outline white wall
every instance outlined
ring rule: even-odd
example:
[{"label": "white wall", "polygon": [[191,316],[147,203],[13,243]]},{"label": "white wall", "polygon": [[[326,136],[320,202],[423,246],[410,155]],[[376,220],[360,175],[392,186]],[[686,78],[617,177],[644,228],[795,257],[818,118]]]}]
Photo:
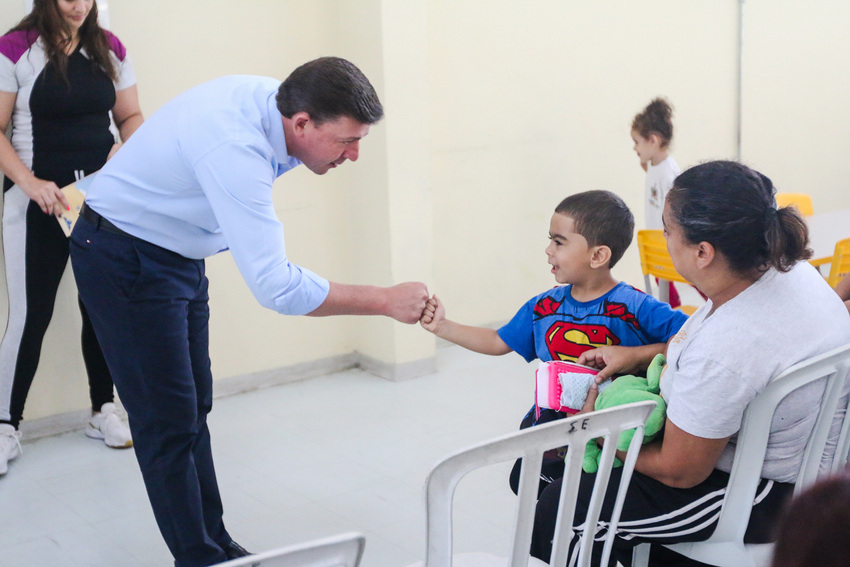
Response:
[{"label": "white wall", "polygon": [[[128,48],[136,70],[142,108],[147,116],[183,90],[219,75],[231,73],[258,74],[283,78],[299,63],[324,55],[341,52],[336,43],[338,18],[336,2],[265,1],[247,2],[236,9],[234,3],[215,0],[176,2],[165,0],[142,2],[112,0],[109,5],[111,26]],[[325,319],[282,317],[257,305],[227,253],[210,259],[207,264],[213,315],[211,319],[211,354],[216,377],[240,375],[315,360],[354,351],[356,339],[351,331],[351,318]],[[340,236],[340,228],[347,230],[346,188],[341,177],[327,176],[320,178],[299,169],[277,182],[277,211],[286,228],[289,257],[334,280],[351,280],[350,238]],[[46,338],[41,362],[27,405],[26,418],[31,419],[88,406],[85,372],[79,352],[79,317],[72,275],[69,269],[60,291],[54,318]],[[1,0],[2,28],[7,29],[24,15],[20,0]],[[358,61],[367,75],[374,75],[376,68]],[[362,162],[368,162],[369,146],[365,144]]]},{"label": "white wall", "polygon": [[[446,301],[450,317],[473,325],[507,320],[525,300],[553,284],[543,252],[551,211],[564,196],[588,189],[607,188],[623,196],[641,224],[643,173],[631,148],[629,129],[633,117],[653,96],[665,95],[674,103],[676,132],[672,150],[681,167],[736,155],[738,0],[609,0],[602,2],[533,0],[245,0],[237,3],[215,0],[109,0],[111,26],[128,47],[137,69],[142,108],[149,115],[181,90],[228,72],[283,76],[301,62],[329,53],[351,58],[370,76],[386,105],[387,117],[364,142],[360,160],[322,178],[297,170],[278,180],[277,201],[292,259],[334,280],[387,285],[408,279],[422,279]],[[745,4],[743,159],[773,178],[780,190],[811,192],[816,210],[850,207],[850,195],[843,186],[848,176],[848,66],[850,39],[841,26],[850,19],[850,5],[841,1],[748,0]],[[346,354],[356,350],[393,366],[430,357],[434,342],[424,331],[375,318],[314,319],[281,317],[256,305],[227,253],[208,260],[212,299],[211,344],[214,370],[218,379]],[[84,372],[77,348],[79,320],[72,281],[65,281],[27,409],[29,419],[87,407]],[[615,276],[637,285],[643,283],[634,246],[615,269]],[[23,15],[22,0],[0,0],[0,28],[7,29]]]},{"label": "white wall", "polygon": [[[508,319],[523,301],[554,284],[544,257],[550,215],[560,200],[572,193],[593,189],[608,189],[621,195],[631,207],[639,224],[643,221],[643,172],[631,147],[630,128],[633,117],[656,95],[667,95],[675,107],[675,132],[672,151],[682,168],[706,158],[731,157],[735,154],[736,40],[737,2],[712,0],[672,1],[570,2],[486,0],[458,2],[444,0],[428,3],[430,11],[435,229],[435,279],[453,316],[475,322]],[[642,284],[636,248],[632,247],[615,270],[615,275],[634,284]]]},{"label": "white wall", "polygon": [[744,111],[743,159],[770,177],[781,191],[812,193],[815,212],[846,208],[850,203],[850,113],[850,36],[846,27],[850,18],[850,4],[841,0],[819,0],[815,2],[797,2],[793,0],[748,0],[745,20]]}]

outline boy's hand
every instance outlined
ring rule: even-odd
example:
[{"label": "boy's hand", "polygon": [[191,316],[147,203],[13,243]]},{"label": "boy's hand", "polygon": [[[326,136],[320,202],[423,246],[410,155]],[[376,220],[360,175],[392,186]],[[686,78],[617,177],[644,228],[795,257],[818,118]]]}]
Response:
[{"label": "boy's hand", "polygon": [[444,304],[435,294],[427,300],[424,310],[420,319],[421,326],[428,331],[443,339],[478,353],[490,355],[503,355],[513,351],[499,336],[497,330],[490,328],[464,325],[451,320],[447,319]]},{"label": "boy's hand", "polygon": [[424,310],[420,319],[420,323],[422,327],[432,333],[436,333],[439,326],[445,319],[445,309],[443,304],[435,295],[428,299]]}]

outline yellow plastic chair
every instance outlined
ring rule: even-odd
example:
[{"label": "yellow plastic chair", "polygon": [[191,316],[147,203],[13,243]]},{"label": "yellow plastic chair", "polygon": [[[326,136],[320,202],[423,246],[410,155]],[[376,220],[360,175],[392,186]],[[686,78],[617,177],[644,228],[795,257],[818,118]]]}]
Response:
[{"label": "yellow plastic chair", "polygon": [[778,209],[787,206],[795,206],[803,216],[811,216],[813,213],[813,206],[811,196],[804,193],[777,193],[775,196]]},{"label": "yellow plastic chair", "polygon": [[836,244],[834,254],[831,260],[831,266],[829,275],[826,280],[832,288],[835,288],[840,281],[846,274],[850,273],[850,238],[839,241]]},{"label": "yellow plastic chair", "polygon": [[[662,280],[684,283],[690,283],[676,272],[668,252],[665,239],[662,230],[652,229],[638,230],[637,240],[640,257],[641,268],[645,279],[646,292],[652,294],[652,277]],[[658,299],[669,303],[669,288],[665,285],[658,285]],[[684,305],[678,308],[690,316],[696,310],[696,306]]]},{"label": "yellow plastic chair", "polygon": [[832,263],[834,256],[828,256],[830,257],[817,258],[809,259],[809,263],[818,269],[822,273],[821,267]]}]

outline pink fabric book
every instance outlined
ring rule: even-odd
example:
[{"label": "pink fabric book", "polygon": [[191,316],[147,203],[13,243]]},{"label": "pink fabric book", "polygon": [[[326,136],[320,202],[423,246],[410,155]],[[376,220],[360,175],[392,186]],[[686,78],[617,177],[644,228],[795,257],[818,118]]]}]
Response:
[{"label": "pink fabric book", "polygon": [[[573,414],[577,413],[583,407],[588,391],[596,376],[598,369],[571,362],[561,361],[553,361],[549,362],[541,362],[536,373],[536,403],[538,410],[546,408]],[[610,379],[599,385],[600,392],[609,384]]]}]

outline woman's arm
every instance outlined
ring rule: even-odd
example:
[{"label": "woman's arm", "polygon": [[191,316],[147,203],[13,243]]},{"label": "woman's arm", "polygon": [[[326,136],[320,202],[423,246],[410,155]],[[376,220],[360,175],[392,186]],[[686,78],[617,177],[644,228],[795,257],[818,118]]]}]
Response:
[{"label": "woman's arm", "polygon": [[112,110],[113,118],[119,131],[119,135],[122,142],[126,142],[144,120],[139,104],[137,86],[133,85],[128,88],[116,91],[116,102]]},{"label": "woman's arm", "polygon": [[714,439],[701,438],[687,433],[676,426],[671,420],[667,419],[662,439],[643,446],[636,462],[635,470],[669,486],[676,488],[690,488],[702,482],[711,474],[730,438]]},{"label": "woman's arm", "polygon": [[23,192],[41,208],[46,214],[52,212],[58,215],[69,208],[68,201],[55,183],[37,178],[21,160],[5,135],[6,130],[9,124],[17,97],[17,93],[5,92],[0,91],[0,171],[20,187]]},{"label": "woman's arm", "polygon": [[[663,438],[644,445],[639,453],[635,466],[635,470],[673,488],[691,488],[706,480],[714,469],[730,438],[716,439],[701,438],[687,433],[679,428],[670,420],[666,419]],[[589,389],[585,403],[579,414],[593,412],[598,395],[598,387],[595,382]],[[626,451],[617,451],[617,457],[624,461],[626,457]],[[602,445],[601,439],[597,441]]]}]

